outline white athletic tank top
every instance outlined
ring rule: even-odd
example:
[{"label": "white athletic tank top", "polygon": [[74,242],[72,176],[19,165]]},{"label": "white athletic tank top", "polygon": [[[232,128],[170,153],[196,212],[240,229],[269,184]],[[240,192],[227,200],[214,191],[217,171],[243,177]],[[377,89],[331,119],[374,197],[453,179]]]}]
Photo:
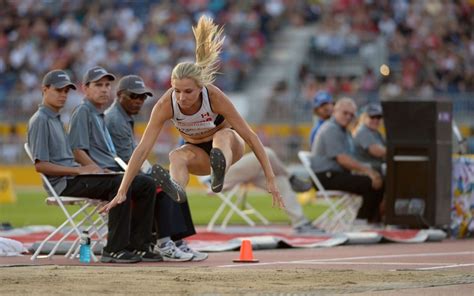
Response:
[{"label": "white athletic tank top", "polygon": [[176,100],[176,96],[174,90],[172,93],[172,98],[173,116],[172,120],[175,126],[178,130],[184,134],[191,136],[197,136],[205,133],[215,128],[224,121],[224,116],[214,113],[211,108],[207,88],[203,87],[201,92],[202,94],[202,99],[201,108],[197,112],[192,115],[186,115],[182,113]]}]

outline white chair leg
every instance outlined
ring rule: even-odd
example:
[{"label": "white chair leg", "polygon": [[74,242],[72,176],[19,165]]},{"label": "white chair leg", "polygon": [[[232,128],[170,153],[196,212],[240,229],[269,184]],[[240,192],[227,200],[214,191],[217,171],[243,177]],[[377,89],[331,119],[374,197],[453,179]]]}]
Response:
[{"label": "white chair leg", "polygon": [[[99,220],[94,221],[90,218],[97,210],[97,202],[84,197],[69,197],[61,196],[57,193],[47,177],[43,174],[39,173],[40,176],[44,184],[52,195],[46,199],[47,203],[59,206],[66,218],[66,220],[42,241],[30,259],[32,260],[36,260],[47,242],[57,234],[63,231],[66,226],[70,226],[72,228],[60,238],[46,257],[51,258],[56,252],[61,243],[71,234],[75,231],[77,238],[66,253],[66,257],[72,253],[78,243],[81,233],[79,229],[85,222],[87,222],[97,234],[100,241],[105,240],[104,235],[100,234],[100,229],[107,223],[103,217],[99,216]],[[81,208],[71,215],[65,205],[75,204],[81,204]],[[23,148],[34,165],[35,161],[29,147],[29,143],[24,143]],[[75,218],[80,214],[84,214],[86,216],[83,220],[76,224]],[[94,209],[91,214],[86,209],[92,206]],[[93,254],[92,255],[94,260],[97,260]]]},{"label": "white chair leg", "polygon": [[250,210],[252,214],[253,214],[265,225],[269,225],[270,223],[262,214],[249,203],[246,200],[245,203],[245,207]]},{"label": "white chair leg", "polygon": [[38,256],[46,243],[54,236],[62,230],[68,223],[68,221],[64,221],[63,223],[50,234],[42,241],[35,252],[30,259],[33,260],[35,260]]},{"label": "white chair leg", "polygon": [[255,226],[256,225],[254,221],[246,214],[242,211],[243,210],[238,209],[236,205],[230,202],[229,204],[228,204],[230,208],[223,222],[221,227],[225,229],[227,225],[234,212],[244,220],[247,224],[251,226]]},{"label": "white chair leg", "polygon": [[227,206],[231,203],[230,198],[239,190],[238,186],[233,186],[235,187],[231,189],[225,197],[223,194],[217,194],[218,198],[221,199],[222,202],[212,217],[207,227],[207,231],[212,231],[216,222],[219,218]]},{"label": "white chair leg", "polygon": [[[80,235],[80,233],[78,230],[76,225],[73,220],[74,219],[89,205],[87,203],[81,207],[77,212],[72,215],[67,215],[67,220],[65,221],[54,231],[43,240],[38,248],[30,259],[34,260],[37,258],[45,244],[55,235],[65,228],[66,225],[70,224],[71,228],[72,229],[66,233],[55,245],[50,252],[46,257],[51,258],[55,253],[61,242],[74,231]],[[66,211],[66,209],[63,210]]]}]

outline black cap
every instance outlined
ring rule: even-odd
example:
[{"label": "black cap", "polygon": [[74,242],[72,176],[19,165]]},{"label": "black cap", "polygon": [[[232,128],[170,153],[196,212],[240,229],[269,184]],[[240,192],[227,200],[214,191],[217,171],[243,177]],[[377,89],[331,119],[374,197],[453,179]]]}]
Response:
[{"label": "black cap", "polygon": [[117,78],[112,74],[108,72],[103,68],[99,66],[95,66],[95,67],[89,69],[86,73],[83,78],[83,84],[88,84],[88,83],[97,81],[106,76],[110,77],[111,82]]},{"label": "black cap", "polygon": [[365,110],[368,115],[371,116],[381,116],[383,115],[383,111],[381,105],[379,104],[371,104],[367,105]]},{"label": "black cap", "polygon": [[145,94],[150,97],[153,96],[151,90],[147,88],[142,78],[136,75],[128,75],[121,78],[118,84],[117,91],[117,93],[124,90],[137,94]]},{"label": "black cap", "polygon": [[49,72],[43,77],[42,85],[45,86],[52,86],[59,89],[69,86],[73,89],[76,90],[76,86],[72,82],[69,76],[65,71],[61,70],[53,70]]}]

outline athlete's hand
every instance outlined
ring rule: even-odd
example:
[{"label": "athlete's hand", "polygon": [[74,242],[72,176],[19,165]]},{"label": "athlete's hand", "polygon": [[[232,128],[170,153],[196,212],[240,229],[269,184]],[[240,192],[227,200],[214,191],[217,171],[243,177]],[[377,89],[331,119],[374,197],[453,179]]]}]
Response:
[{"label": "athlete's hand", "polygon": [[274,179],[269,180],[268,178],[267,181],[267,188],[268,192],[272,195],[272,206],[275,207],[275,206],[281,209],[283,209],[285,208],[279,190],[276,185]]},{"label": "athlete's hand", "polygon": [[117,194],[110,202],[109,202],[99,210],[99,213],[102,214],[108,213],[111,209],[119,204],[123,203],[126,199],[127,198],[126,194],[118,193]]}]

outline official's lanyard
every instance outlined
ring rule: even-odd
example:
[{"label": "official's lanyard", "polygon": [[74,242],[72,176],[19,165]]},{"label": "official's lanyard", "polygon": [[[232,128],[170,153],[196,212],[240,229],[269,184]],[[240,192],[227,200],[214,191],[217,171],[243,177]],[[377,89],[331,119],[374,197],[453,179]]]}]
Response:
[{"label": "official's lanyard", "polygon": [[[102,129],[104,135],[104,139],[106,143],[108,149],[113,155],[114,156],[116,155],[116,151],[112,140],[109,132],[105,125],[105,123],[102,116],[104,116],[102,114],[98,114],[96,117],[96,119],[99,125]],[[100,120],[99,118],[100,116]]]}]

